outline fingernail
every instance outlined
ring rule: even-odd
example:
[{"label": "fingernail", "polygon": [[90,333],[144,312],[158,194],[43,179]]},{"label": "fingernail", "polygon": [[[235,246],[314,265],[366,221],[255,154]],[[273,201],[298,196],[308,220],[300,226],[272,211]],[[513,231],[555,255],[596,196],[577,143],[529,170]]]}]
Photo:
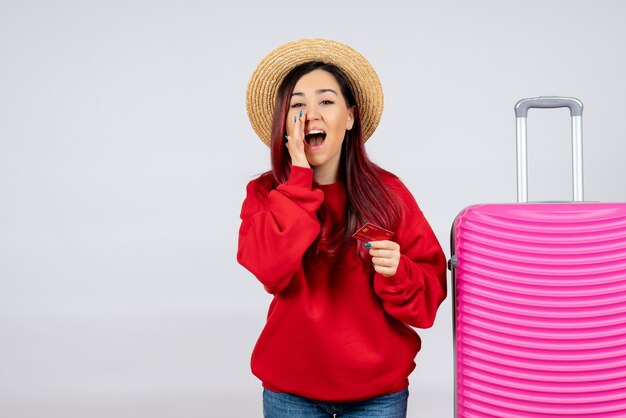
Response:
[{"label": "fingernail", "polygon": [[288,141],[288,137],[286,134],[284,137],[285,142],[286,141]]},{"label": "fingernail", "polygon": [[299,116],[301,118],[303,113],[301,109]]},{"label": "fingernail", "polygon": [[371,247],[371,243],[368,242],[364,244],[364,247],[369,248]]}]

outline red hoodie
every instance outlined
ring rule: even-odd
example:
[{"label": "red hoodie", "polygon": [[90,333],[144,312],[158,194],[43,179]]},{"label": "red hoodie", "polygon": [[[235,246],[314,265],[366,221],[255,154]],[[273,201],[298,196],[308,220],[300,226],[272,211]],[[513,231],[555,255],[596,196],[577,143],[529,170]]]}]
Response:
[{"label": "red hoodie", "polygon": [[303,255],[321,231],[316,212],[323,204],[326,211],[325,229],[345,223],[346,194],[343,182],[313,187],[313,170],[293,166],[288,180],[264,197],[253,179],[247,186],[247,195],[242,207],[237,259],[240,263],[255,275],[274,298],[270,305],[266,324],[253,351],[251,362],[252,371],[263,383],[264,387],[277,392],[285,392],[321,401],[344,402],[361,400],[402,390],[408,386],[408,376],[415,367],[414,359],[421,346],[420,338],[411,327],[427,328],[432,326],[437,309],[446,296],[445,256],[435,236],[411,194],[398,179],[390,175],[385,177],[385,181],[398,198],[402,211],[401,222],[392,240],[400,245],[401,257],[397,273],[392,277],[385,277],[375,272],[369,259],[365,263],[358,255],[355,246],[364,244],[355,240],[337,263],[311,262],[303,265]]}]

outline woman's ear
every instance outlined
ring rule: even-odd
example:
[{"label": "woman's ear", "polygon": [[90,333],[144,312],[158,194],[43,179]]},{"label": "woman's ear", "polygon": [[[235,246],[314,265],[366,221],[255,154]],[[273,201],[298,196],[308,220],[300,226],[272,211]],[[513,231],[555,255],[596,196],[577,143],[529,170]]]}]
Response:
[{"label": "woman's ear", "polygon": [[348,115],[347,119],[346,130],[351,130],[354,124],[354,106],[348,108]]}]

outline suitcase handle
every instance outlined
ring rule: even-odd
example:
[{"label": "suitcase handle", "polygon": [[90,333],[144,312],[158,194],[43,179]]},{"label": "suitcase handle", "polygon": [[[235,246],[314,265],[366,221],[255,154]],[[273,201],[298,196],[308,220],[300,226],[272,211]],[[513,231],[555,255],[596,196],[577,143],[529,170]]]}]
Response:
[{"label": "suitcase handle", "polygon": [[516,117],[527,117],[527,113],[530,108],[556,108],[569,107],[571,116],[582,116],[583,105],[581,101],[575,98],[550,96],[545,96],[543,97],[529,98],[518,101],[515,108]]},{"label": "suitcase handle", "polygon": [[574,201],[583,201],[583,173],[582,150],[582,115],[583,105],[581,101],[575,98],[567,97],[546,96],[542,97],[529,98],[520,100],[515,106],[516,119],[517,161],[517,202],[528,202],[527,145],[527,113],[530,108],[556,108],[567,107],[570,109],[572,133],[572,173]]}]

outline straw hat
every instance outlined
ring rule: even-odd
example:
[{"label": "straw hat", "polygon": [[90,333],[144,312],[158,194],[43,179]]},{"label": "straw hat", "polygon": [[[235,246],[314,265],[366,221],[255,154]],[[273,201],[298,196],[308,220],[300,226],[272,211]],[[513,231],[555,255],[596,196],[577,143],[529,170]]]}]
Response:
[{"label": "straw hat", "polygon": [[295,67],[301,64],[312,61],[319,61],[332,64],[340,68],[347,76],[354,92],[361,116],[363,140],[366,141],[372,135],[380,120],[383,109],[383,93],[380,81],[375,71],[371,65],[359,52],[344,44],[335,41],[323,39],[302,39],[287,43],[270,52],[257,66],[251,77],[247,88],[246,99],[248,117],[255,132],[266,145],[270,144],[272,121],[276,98],[279,87],[286,75]]}]

